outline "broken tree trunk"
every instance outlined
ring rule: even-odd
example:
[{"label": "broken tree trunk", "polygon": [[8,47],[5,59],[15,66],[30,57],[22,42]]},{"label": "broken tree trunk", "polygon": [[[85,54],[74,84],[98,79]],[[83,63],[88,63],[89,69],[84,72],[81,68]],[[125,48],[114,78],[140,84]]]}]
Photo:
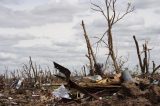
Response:
[{"label": "broken tree trunk", "polygon": [[139,63],[141,70],[142,74],[146,73],[145,72],[142,61],[140,53],[139,46],[138,42],[135,36],[133,36],[133,40],[134,39],[137,51],[138,59],[139,59]]},{"label": "broken tree trunk", "polygon": [[96,71],[94,65],[95,63],[96,65],[96,61],[93,50],[91,46],[91,44],[86,31],[85,25],[82,19],[82,25],[84,33],[84,35],[86,42],[88,51],[88,55],[87,56],[90,62],[90,74],[93,75],[94,75],[95,71]]},{"label": "broken tree trunk", "polygon": [[112,26],[108,25],[109,29],[108,30],[108,41],[109,51],[109,55],[110,55],[113,62],[113,63],[116,73],[120,73],[120,69],[116,59],[115,52],[114,54],[113,41],[112,37],[111,28],[110,27]]},{"label": "broken tree trunk", "polygon": [[155,61],[152,61],[153,65],[153,70],[151,75],[153,76],[156,71],[160,68],[160,65],[157,66],[157,68],[154,62]]},{"label": "broken tree trunk", "polygon": [[36,68],[36,64],[34,68],[33,62],[31,56],[29,58],[30,72],[32,69],[33,73],[34,83],[38,82],[37,81],[38,75],[37,76],[38,73]]},{"label": "broken tree trunk", "polygon": [[148,53],[147,55],[148,48],[147,50],[147,45],[146,42],[143,46],[144,54],[145,58],[144,56],[144,61],[145,73],[148,74],[149,72],[148,57]]},{"label": "broken tree trunk", "polygon": [[[138,41],[137,41],[135,36],[133,36],[133,38],[135,42],[137,51],[138,59],[139,59],[139,63],[141,70],[142,74],[149,74],[149,70],[150,56],[150,50],[152,49],[148,49],[148,47],[146,41],[144,45],[143,43],[143,52],[142,52],[144,56],[143,61],[142,60],[139,48]],[[154,68],[154,65],[153,66]]]}]

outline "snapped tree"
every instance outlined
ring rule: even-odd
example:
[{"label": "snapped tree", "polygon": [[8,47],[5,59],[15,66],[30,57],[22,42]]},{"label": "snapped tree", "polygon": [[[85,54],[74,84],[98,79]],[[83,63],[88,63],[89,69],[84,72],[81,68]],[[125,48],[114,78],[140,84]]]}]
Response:
[{"label": "snapped tree", "polygon": [[[134,39],[137,51],[138,61],[139,59],[139,64],[141,71],[142,75],[148,75],[149,74],[149,70],[150,58],[150,50],[151,50],[153,49],[149,49],[147,44],[146,41],[144,45],[143,43],[143,49],[142,54],[140,51],[138,42],[135,35],[134,37],[133,35],[133,39]],[[153,76],[156,71],[160,68],[160,65],[156,66],[155,62],[153,61],[152,60],[153,66],[152,70],[153,68],[151,75]],[[142,57],[143,54],[143,59]]]}]

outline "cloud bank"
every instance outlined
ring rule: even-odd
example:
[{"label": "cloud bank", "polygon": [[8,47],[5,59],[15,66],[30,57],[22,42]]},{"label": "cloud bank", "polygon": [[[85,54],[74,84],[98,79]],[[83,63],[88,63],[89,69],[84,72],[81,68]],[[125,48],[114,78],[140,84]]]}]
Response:
[{"label": "cloud bank", "polygon": [[[6,65],[8,68],[13,69],[20,67],[28,61],[28,57],[32,56],[33,60],[44,66],[49,66],[53,67],[52,61],[56,61],[70,68],[71,70],[76,69],[80,70],[80,68],[83,65],[89,63],[85,55],[87,52],[85,41],[83,35],[83,31],[81,25],[81,20],[84,20],[88,34],[90,37],[93,44],[98,40],[93,38],[95,36],[102,36],[102,35],[106,29],[106,21],[102,15],[90,9],[91,7],[90,0],[73,0],[72,2],[69,0],[34,0],[36,1],[30,0],[1,0],[0,3],[0,60],[1,73]],[[146,40],[149,41],[149,45],[152,49],[153,47],[151,59],[156,61],[158,65],[160,63],[158,53],[159,53],[160,47],[159,41],[160,39],[160,26],[159,22],[160,14],[160,8],[159,6],[160,2],[157,0],[150,1],[150,0],[136,0],[132,1],[135,6],[136,10],[114,26],[113,30],[114,38],[114,44],[117,51],[118,49],[118,56],[128,56],[129,59],[128,64],[130,67],[134,67],[138,63],[133,37],[131,36],[136,35],[140,45]],[[97,55],[98,61],[104,62],[106,57],[106,50],[103,45],[99,47],[99,52]],[[103,3],[92,0],[92,2],[103,4]],[[124,2],[119,2],[123,6]],[[92,46],[96,47],[95,45]]]}]

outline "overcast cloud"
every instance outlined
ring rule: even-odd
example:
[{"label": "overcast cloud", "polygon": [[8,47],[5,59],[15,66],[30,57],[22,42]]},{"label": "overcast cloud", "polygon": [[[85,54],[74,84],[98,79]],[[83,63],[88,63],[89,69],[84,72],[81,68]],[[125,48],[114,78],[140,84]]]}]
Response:
[{"label": "overcast cloud", "polygon": [[[91,7],[90,0],[0,0],[0,64],[1,72],[3,72],[5,67],[7,67],[11,70],[18,68],[28,61],[28,57],[32,56],[33,60],[45,67],[46,66],[53,67],[52,61],[56,61],[64,65],[72,70],[78,68],[78,71],[84,65],[88,63],[88,61],[85,55],[87,53],[85,41],[83,37],[83,31],[81,27],[81,21],[84,20],[88,34],[90,37],[93,44],[98,40],[92,37],[98,36],[102,36],[106,29],[106,22],[104,18],[101,14],[94,11],[90,9]],[[154,60],[160,65],[160,59],[158,55],[160,50],[160,25],[159,21],[160,15],[160,0],[130,0],[135,6],[135,11],[127,16],[121,21],[115,25],[113,30],[114,38],[114,43],[115,47],[118,51],[118,56],[124,56],[129,58],[128,65],[132,68],[138,63],[136,53],[134,42],[132,36],[135,34],[141,45],[145,40],[149,41],[149,46],[153,49],[151,54],[153,54],[151,59]],[[106,57],[106,51],[104,45],[100,46],[99,51],[97,55],[98,61],[104,62]],[[93,0],[91,1],[100,5],[103,5],[103,2]],[[118,0],[116,1],[120,1],[120,7],[124,7],[123,6],[124,1]],[[93,45],[94,47],[97,45]]]}]

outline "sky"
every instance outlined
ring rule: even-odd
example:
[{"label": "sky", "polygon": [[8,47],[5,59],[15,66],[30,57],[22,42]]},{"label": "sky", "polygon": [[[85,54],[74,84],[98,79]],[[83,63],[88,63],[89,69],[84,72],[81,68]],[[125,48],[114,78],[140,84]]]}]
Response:
[{"label": "sky", "polygon": [[[89,63],[85,55],[87,51],[82,28],[81,21],[84,20],[86,27],[87,32],[93,45],[92,47],[96,47],[95,43],[97,39],[93,37],[100,37],[105,32],[107,24],[103,16],[99,13],[92,10],[91,2],[95,3],[103,7],[104,2],[103,0],[0,0],[0,68],[1,68],[0,72],[4,72],[5,69],[13,70],[21,67],[28,62],[30,56],[32,57],[33,61],[39,64],[43,67],[47,67],[48,66],[53,67],[52,61],[55,61],[67,67],[72,70],[80,70],[82,66]],[[141,46],[145,41],[148,41],[148,46],[152,49],[151,54],[151,60],[155,61],[157,65],[160,64],[160,59],[159,55],[160,49],[160,25],[159,21],[160,17],[160,0],[129,0],[135,7],[135,11],[128,15],[122,20],[114,26],[113,31],[114,46],[118,57],[128,58],[128,61],[125,66],[133,68],[138,63],[135,45],[132,36],[135,35]],[[106,53],[106,49],[104,45],[100,45],[96,56],[99,63],[104,63],[107,56]],[[117,0],[118,4],[117,8],[123,12],[123,10],[127,3],[126,0]],[[97,50],[94,48],[94,53]]]}]

